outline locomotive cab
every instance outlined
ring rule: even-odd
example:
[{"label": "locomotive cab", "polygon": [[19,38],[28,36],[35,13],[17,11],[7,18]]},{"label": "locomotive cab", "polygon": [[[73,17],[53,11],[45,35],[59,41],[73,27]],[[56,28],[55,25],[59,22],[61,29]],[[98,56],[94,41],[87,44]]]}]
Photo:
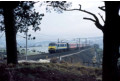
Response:
[{"label": "locomotive cab", "polygon": [[49,53],[55,53],[56,51],[56,43],[50,43],[48,49]]}]

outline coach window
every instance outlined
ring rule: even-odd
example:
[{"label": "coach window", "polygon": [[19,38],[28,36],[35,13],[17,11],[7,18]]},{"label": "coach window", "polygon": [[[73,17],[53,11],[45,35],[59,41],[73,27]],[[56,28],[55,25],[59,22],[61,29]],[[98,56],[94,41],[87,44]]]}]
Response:
[{"label": "coach window", "polygon": [[67,44],[63,45],[66,46],[66,45]]},{"label": "coach window", "polygon": [[62,47],[62,44],[60,44],[60,47]]}]

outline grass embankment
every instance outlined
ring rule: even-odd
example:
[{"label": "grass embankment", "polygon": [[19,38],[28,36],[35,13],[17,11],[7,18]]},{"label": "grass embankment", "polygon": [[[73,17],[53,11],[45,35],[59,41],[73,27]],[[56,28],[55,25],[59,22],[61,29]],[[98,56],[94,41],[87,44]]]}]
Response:
[{"label": "grass embankment", "polygon": [[35,64],[26,63],[23,63],[19,64],[17,66],[11,65],[0,64],[0,81],[101,81],[101,69],[90,67],[86,67],[79,64],[75,64],[63,63],[44,63],[46,64],[42,63],[37,64],[33,63]]}]

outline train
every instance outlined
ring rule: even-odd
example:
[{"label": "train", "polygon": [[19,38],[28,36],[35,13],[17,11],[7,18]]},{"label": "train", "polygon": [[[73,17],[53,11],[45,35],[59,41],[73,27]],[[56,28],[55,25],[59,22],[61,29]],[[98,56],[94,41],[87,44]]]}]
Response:
[{"label": "train", "polygon": [[48,51],[50,54],[53,53],[63,52],[67,51],[72,50],[82,49],[90,46],[89,44],[83,44],[71,43],[63,42],[59,43],[51,42],[50,44],[49,42]]}]

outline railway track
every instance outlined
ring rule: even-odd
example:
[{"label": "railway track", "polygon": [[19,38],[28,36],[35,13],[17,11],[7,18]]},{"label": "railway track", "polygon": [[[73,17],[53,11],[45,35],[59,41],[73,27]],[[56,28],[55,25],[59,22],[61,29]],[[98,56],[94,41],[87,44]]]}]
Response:
[{"label": "railway track", "polygon": [[[85,48],[87,49],[75,50],[69,51],[60,53],[56,53],[50,54],[49,53],[43,54],[39,54],[35,55],[27,56],[27,60],[35,60],[44,59],[48,59],[56,57],[57,58],[62,57],[60,58],[70,56],[75,54],[79,54],[84,51],[88,51],[87,50],[92,48]],[[26,58],[26,56],[21,56],[17,59],[20,60],[25,60]]]}]

